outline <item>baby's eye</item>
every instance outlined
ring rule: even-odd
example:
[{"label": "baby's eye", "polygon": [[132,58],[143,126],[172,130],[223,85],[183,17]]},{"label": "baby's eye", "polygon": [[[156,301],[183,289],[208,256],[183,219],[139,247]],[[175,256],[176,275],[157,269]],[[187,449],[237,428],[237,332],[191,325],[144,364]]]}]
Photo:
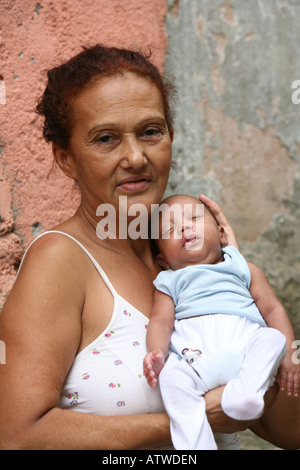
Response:
[{"label": "baby's eye", "polygon": [[170,236],[174,230],[174,226],[169,226],[165,228],[164,228],[162,232],[162,237],[165,239],[170,238]]}]

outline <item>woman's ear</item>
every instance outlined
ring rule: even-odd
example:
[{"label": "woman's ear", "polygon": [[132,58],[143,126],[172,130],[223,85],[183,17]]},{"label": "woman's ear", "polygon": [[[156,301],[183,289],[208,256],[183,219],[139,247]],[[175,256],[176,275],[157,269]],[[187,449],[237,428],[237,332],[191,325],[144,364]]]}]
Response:
[{"label": "woman's ear", "polygon": [[165,269],[167,270],[170,269],[170,265],[169,264],[162,254],[160,252],[156,257],[156,259],[159,265]]},{"label": "woman's ear", "polygon": [[219,225],[218,228],[219,228],[220,238],[220,242],[222,246],[227,246],[228,244],[228,242],[227,235],[223,226]]},{"label": "woman's ear", "polygon": [[77,181],[75,170],[72,164],[74,162],[73,161],[72,157],[68,151],[61,148],[54,144],[52,144],[52,151],[54,159],[61,169],[66,176],[72,179]]}]

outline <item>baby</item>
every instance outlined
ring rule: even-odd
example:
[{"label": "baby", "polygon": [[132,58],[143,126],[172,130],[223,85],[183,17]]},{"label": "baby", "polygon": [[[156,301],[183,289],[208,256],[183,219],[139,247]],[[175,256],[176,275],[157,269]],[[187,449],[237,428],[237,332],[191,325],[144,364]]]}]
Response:
[{"label": "baby", "polygon": [[174,447],[181,450],[202,449],[217,449],[216,440],[207,420],[203,395],[209,390],[224,384],[221,407],[227,415],[236,420],[254,420],[262,415],[264,408],[264,394],[273,385],[279,368],[278,378],[281,389],[287,387],[287,394],[298,395],[299,381],[299,365],[292,363],[292,344],[295,339],[292,326],[283,307],[277,299],[262,271],[251,263],[247,263],[235,247],[227,246],[226,234],[207,207],[194,197],[178,195],[166,199],[160,204],[159,218],[158,261],[165,270],[160,273],[154,282],[156,288],[153,309],[147,331],[147,354],[144,359],[144,371],[149,385],[155,387],[158,377],[166,410],[170,418],[171,434]]}]

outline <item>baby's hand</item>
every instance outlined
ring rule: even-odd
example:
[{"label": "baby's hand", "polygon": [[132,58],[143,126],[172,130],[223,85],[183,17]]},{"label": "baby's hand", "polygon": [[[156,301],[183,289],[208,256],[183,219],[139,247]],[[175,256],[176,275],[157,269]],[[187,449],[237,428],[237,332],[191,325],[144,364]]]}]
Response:
[{"label": "baby's hand", "polygon": [[300,377],[300,364],[294,364],[289,358],[290,354],[287,354],[285,358],[281,364],[277,376],[281,392],[285,390],[290,397],[292,394],[297,398],[299,393]]},{"label": "baby's hand", "polygon": [[145,356],[143,364],[145,376],[149,385],[154,388],[155,387],[157,382],[157,378],[159,375],[165,363],[165,359],[163,353],[159,350],[155,350],[157,351],[152,351]]}]

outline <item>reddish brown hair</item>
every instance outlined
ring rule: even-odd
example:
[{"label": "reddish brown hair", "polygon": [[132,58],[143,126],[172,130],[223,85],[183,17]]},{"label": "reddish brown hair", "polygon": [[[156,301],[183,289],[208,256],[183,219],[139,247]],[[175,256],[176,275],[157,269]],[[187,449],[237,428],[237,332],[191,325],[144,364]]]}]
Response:
[{"label": "reddish brown hair", "polygon": [[129,72],[136,74],[150,80],[161,92],[164,105],[165,116],[169,131],[173,125],[173,115],[170,104],[171,98],[174,94],[175,88],[171,82],[165,80],[155,65],[149,61],[151,53],[147,55],[131,50],[112,47],[106,47],[99,44],[91,47],[84,47],[82,52],[61,65],[48,71],[48,82],[45,90],[36,108],[37,113],[44,117],[43,133],[47,142],[52,142],[63,149],[68,149],[72,131],[72,104],[77,95],[86,87],[99,79],[123,74]]}]

